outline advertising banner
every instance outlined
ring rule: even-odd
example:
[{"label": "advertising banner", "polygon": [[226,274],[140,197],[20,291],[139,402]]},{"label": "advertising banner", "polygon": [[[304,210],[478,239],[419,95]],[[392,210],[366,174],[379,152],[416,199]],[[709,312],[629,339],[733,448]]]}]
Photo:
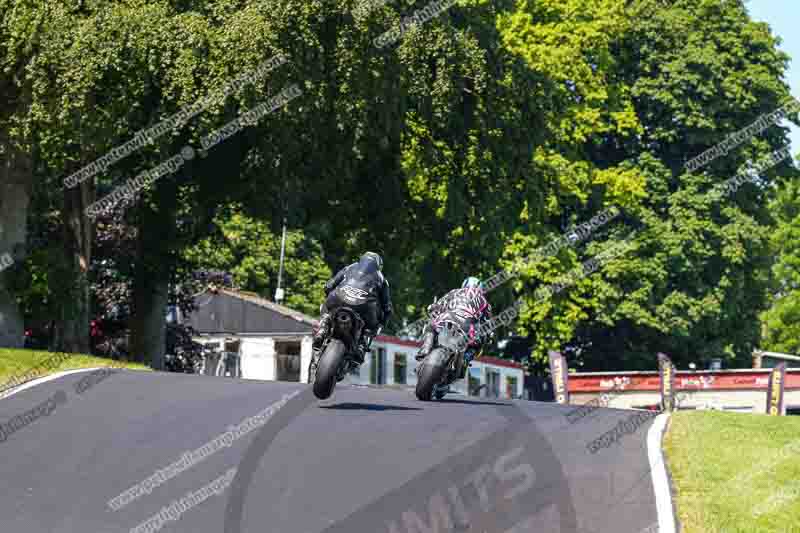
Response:
[{"label": "advertising banner", "polygon": [[767,394],[767,407],[766,411],[767,415],[780,416],[784,414],[784,396],[786,368],[786,363],[779,363],[773,370],[770,376]]},{"label": "advertising banner", "polygon": [[556,403],[569,404],[568,379],[568,370],[565,357],[560,352],[550,351],[549,358],[551,374],[551,378],[553,383],[555,399]]},{"label": "advertising banner", "polygon": [[675,385],[675,368],[670,359],[666,354],[658,353],[659,370],[661,386],[661,407],[662,411],[673,411],[675,407],[675,397],[674,393]]}]

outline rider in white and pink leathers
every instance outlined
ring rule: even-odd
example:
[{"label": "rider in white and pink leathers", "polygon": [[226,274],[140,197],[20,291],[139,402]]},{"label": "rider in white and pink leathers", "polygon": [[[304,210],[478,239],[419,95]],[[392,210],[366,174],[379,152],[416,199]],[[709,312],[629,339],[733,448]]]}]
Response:
[{"label": "rider in white and pink leathers", "polygon": [[441,322],[446,320],[458,323],[468,336],[468,347],[465,353],[466,367],[474,356],[481,351],[488,339],[479,339],[477,333],[479,325],[491,319],[491,307],[485,296],[483,283],[478,278],[469,277],[462,284],[461,288],[452,290],[443,297],[427,308],[430,319],[423,333],[423,344],[415,359],[420,361],[428,355],[435,344],[437,328]]}]

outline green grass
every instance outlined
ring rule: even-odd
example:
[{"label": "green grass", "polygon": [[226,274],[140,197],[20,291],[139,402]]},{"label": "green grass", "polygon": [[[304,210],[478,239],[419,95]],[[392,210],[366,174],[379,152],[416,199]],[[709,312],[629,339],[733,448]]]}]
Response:
[{"label": "green grass", "polygon": [[71,356],[63,361],[55,368],[37,368],[39,364],[55,356],[57,352],[51,352],[36,350],[8,349],[0,348],[0,390],[13,377],[26,373],[34,369],[38,372],[36,378],[66,370],[85,368],[116,366],[139,370],[151,370],[143,364],[120,361],[81,354],[68,354]]},{"label": "green grass", "polygon": [[[672,415],[665,443],[666,458],[677,493],[677,512],[685,533],[800,533],[800,417],[776,417],[763,415],[719,412],[679,412]],[[757,516],[756,510],[765,511]]]}]

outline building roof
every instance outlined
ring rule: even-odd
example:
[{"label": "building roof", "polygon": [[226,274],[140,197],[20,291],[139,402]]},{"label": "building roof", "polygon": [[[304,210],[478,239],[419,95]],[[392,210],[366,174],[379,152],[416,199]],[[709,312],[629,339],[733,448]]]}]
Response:
[{"label": "building roof", "polygon": [[195,297],[197,309],[186,317],[187,322],[200,334],[231,335],[310,335],[319,323],[309,316],[268,300],[254,293],[220,288],[207,290]]},{"label": "building roof", "polygon": [[318,325],[318,320],[302,313],[268,300],[252,292],[222,288],[217,291],[224,294],[247,301],[261,307],[271,310],[287,317],[315,327]]}]

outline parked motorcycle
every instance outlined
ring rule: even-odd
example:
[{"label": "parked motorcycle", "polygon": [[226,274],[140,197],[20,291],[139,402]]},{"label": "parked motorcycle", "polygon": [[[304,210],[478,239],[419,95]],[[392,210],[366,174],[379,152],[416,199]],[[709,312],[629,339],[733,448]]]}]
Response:
[{"label": "parked motorcycle", "polygon": [[211,350],[192,339],[198,333],[187,325],[172,323],[167,323],[165,365],[166,370],[172,372],[195,374],[201,374],[206,359]]},{"label": "parked motorcycle", "polygon": [[429,401],[433,398],[440,400],[450,391],[449,386],[458,379],[462,379],[465,375],[467,366],[475,354],[475,348],[467,346],[468,336],[459,324],[453,321],[444,319],[433,326],[436,330],[436,343],[429,353],[420,363],[417,368],[417,374],[418,378],[415,392],[418,399],[424,401]]},{"label": "parked motorcycle", "polygon": [[[329,330],[325,336],[319,350],[312,358],[309,368],[309,381],[313,383],[313,392],[317,398],[323,400],[329,398],[332,394],[336,383],[343,380],[347,373],[361,365],[364,360],[364,349],[360,346],[365,324],[363,320],[356,311],[349,307],[344,306],[339,308],[334,312]],[[380,333],[381,328],[380,327],[373,337]]]}]

